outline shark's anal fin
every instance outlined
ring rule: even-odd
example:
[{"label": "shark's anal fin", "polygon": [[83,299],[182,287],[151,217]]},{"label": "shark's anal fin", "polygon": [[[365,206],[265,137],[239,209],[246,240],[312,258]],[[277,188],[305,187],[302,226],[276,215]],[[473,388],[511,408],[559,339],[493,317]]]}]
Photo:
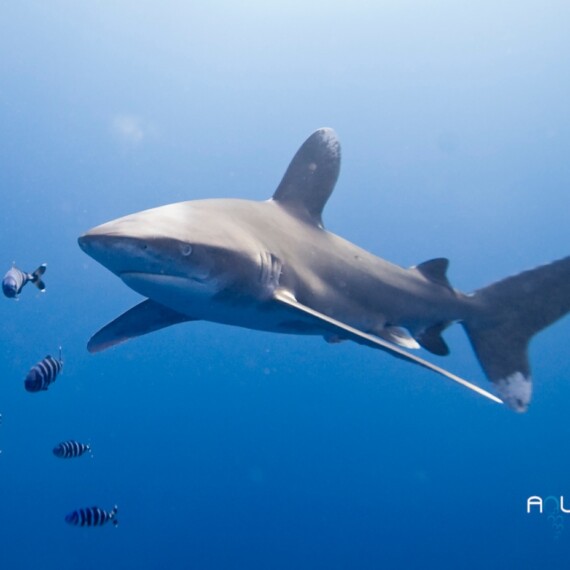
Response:
[{"label": "shark's anal fin", "polygon": [[90,353],[99,352],[133,338],[144,335],[175,324],[194,320],[151,300],[147,299],[119,316],[101,329],[88,341],[87,348]]},{"label": "shark's anal fin", "polygon": [[363,332],[357,329],[312,309],[298,302],[292,293],[284,289],[277,289],[274,293],[275,300],[319,321],[320,325],[332,332],[336,331],[339,336],[370,347],[386,351],[397,357],[414,363],[444,376],[497,403],[504,403],[498,397],[467,381],[455,375],[450,372],[381,339]]},{"label": "shark's anal fin", "polygon": [[448,355],[450,351],[449,348],[441,335],[442,331],[448,326],[449,322],[442,322],[426,329],[417,336],[417,339],[420,345],[427,350],[432,353],[440,356],[444,356]]}]

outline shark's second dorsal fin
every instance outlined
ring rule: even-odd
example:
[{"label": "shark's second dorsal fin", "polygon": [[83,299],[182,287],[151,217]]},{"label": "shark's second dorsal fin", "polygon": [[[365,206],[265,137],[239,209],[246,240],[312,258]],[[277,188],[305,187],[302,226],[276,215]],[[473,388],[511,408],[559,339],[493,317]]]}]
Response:
[{"label": "shark's second dorsal fin", "polygon": [[454,290],[449,282],[446,274],[449,263],[448,258],[435,258],[421,263],[414,268],[423,275],[428,280],[443,286],[451,290]]},{"label": "shark's second dorsal fin", "polygon": [[296,153],[273,196],[274,200],[296,214],[310,219],[317,225],[322,227],[322,211],[333,190],[339,174],[340,166],[340,144],[335,132],[329,128],[321,128],[313,133],[303,144]]}]

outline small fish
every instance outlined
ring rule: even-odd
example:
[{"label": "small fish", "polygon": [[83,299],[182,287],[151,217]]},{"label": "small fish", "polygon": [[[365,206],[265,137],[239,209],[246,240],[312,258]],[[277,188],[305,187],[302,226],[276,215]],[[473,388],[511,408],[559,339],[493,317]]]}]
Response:
[{"label": "small fish", "polygon": [[5,274],[2,283],[3,292],[6,297],[13,298],[17,298],[24,286],[29,282],[33,282],[40,291],[45,291],[45,285],[41,277],[45,272],[48,265],[44,263],[37,268],[34,272],[30,273],[24,272],[14,266]]},{"label": "small fish", "polygon": [[63,442],[59,443],[56,447],[53,448],[53,453],[56,457],[63,458],[71,458],[78,457],[82,455],[87,452],[91,452],[91,448],[88,444],[84,444],[73,440]]},{"label": "small fish", "polygon": [[25,389],[30,392],[37,392],[48,389],[49,385],[54,382],[57,376],[61,371],[63,367],[63,363],[61,350],[61,346],[59,352],[59,359],[57,360],[49,354],[29,370],[25,380]]},{"label": "small fish", "polygon": [[100,526],[110,521],[111,521],[115,527],[119,524],[118,523],[116,516],[118,509],[116,504],[111,511],[107,512],[96,506],[76,510],[66,515],[65,520],[69,524],[77,526]]}]

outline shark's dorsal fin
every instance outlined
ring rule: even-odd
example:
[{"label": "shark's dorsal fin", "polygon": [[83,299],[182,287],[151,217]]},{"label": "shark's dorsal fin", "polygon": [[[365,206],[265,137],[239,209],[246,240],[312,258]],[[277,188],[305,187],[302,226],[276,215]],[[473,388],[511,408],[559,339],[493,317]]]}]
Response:
[{"label": "shark's dorsal fin", "polygon": [[188,317],[162,305],[150,299],[147,299],[124,313],[98,331],[89,341],[87,347],[89,352],[93,353],[102,351],[133,338],[147,334],[175,324],[192,320]]},{"label": "shark's dorsal fin", "polygon": [[414,268],[418,271],[428,280],[441,285],[451,290],[454,290],[449,282],[446,274],[449,264],[449,260],[446,258],[435,258],[419,264]]},{"label": "shark's dorsal fin", "polygon": [[322,228],[322,211],[333,190],[339,174],[340,166],[340,143],[334,130],[327,128],[321,128],[313,133],[303,144],[296,153],[272,198],[297,215],[307,218]]}]

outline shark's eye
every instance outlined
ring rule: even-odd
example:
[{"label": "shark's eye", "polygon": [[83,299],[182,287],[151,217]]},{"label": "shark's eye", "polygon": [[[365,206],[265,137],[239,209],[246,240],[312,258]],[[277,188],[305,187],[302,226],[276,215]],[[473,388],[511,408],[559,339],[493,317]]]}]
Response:
[{"label": "shark's eye", "polygon": [[192,252],[192,246],[189,244],[182,244],[181,248],[181,252],[183,256],[189,256]]}]

